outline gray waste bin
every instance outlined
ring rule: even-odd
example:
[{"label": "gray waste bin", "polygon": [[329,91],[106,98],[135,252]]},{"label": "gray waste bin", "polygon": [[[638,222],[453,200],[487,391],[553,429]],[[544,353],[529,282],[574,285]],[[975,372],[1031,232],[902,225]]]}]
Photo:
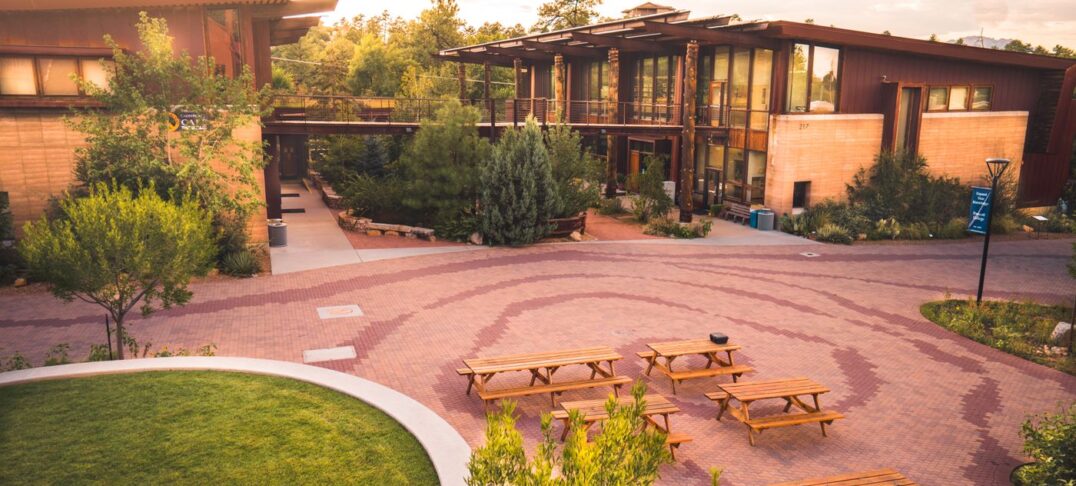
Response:
[{"label": "gray waste bin", "polygon": [[269,239],[269,247],[287,247],[287,224],[279,219],[271,219],[268,221]]},{"label": "gray waste bin", "polygon": [[757,212],[757,229],[764,231],[771,231],[774,227],[775,213],[770,210],[764,209]]}]

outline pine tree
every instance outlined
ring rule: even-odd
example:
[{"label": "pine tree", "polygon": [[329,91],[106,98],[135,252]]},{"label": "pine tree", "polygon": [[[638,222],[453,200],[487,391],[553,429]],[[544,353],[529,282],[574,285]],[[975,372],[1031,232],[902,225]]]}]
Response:
[{"label": "pine tree", "polygon": [[481,230],[487,242],[494,245],[523,245],[532,243],[542,238],[549,230],[547,221],[551,217],[555,204],[555,189],[547,150],[543,142],[542,131],[532,117],[521,130],[507,130],[494,148],[492,156],[483,166],[481,172]]}]

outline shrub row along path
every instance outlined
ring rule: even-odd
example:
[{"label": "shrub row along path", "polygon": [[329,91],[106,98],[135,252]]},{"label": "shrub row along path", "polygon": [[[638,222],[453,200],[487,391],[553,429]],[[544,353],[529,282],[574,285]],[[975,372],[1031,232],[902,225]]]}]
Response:
[{"label": "shrub row along path", "polygon": [[[702,394],[715,389],[713,380],[686,381],[673,396],[667,380],[649,379],[650,390],[668,397],[683,410],[673,418],[672,428],[695,437],[678,452],[679,463],[663,468],[663,484],[704,483],[709,466],[726,468],[725,484],[744,485],[891,466],[923,484],[1007,484],[1008,471],[1021,461],[1019,425],[1028,414],[1055,409],[1057,402],[1076,400],[1076,378],[990,349],[939,328],[917,313],[924,301],[974,295],[981,247],[977,241],[923,245],[724,247],[619,243],[542,245],[536,247],[434,255],[338,267],[249,280],[212,281],[196,285],[193,303],[130,323],[131,333],[157,347],[219,345],[218,354],[301,361],[304,350],[353,346],[358,357],[318,364],[361,376],[405,392],[448,419],[474,447],[481,443],[484,425],[482,401],[463,392],[467,383],[453,372],[463,358],[601,345],[611,345],[625,357],[616,370],[640,378],[643,364],[633,354],[649,342],[701,337],[719,329],[744,347],[737,360],[758,370],[745,380],[805,376],[831,387],[822,404],[847,414],[824,439],[814,425],[763,433],[756,448],[749,447],[743,424],[713,420],[716,409]],[[80,303],[61,305],[40,289],[0,294],[0,356],[18,350],[38,364],[51,344],[67,342],[80,359],[91,344],[104,342],[101,312]],[[1043,303],[1068,303],[1075,288],[1065,269],[1071,250],[1070,240],[1001,241],[992,246],[987,298],[1030,298]],[[532,441],[538,437],[538,413],[549,409],[547,396],[521,399],[521,427]],[[358,303],[365,316],[320,320],[315,308]],[[599,398],[605,390],[566,393],[568,399]],[[761,402],[753,413],[779,412],[776,402],[767,409]]]}]

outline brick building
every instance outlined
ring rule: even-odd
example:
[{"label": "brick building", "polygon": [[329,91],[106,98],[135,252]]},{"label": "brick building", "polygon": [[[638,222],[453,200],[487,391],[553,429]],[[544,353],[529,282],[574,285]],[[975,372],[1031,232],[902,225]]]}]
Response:
[{"label": "brick building", "polygon": [[680,208],[695,211],[720,202],[728,207],[766,206],[788,214],[822,199],[843,197],[846,183],[882,150],[907,149],[924,154],[932,171],[958,177],[967,184],[982,183],[986,157],[1010,157],[1020,178],[1020,198],[1025,206],[1054,204],[1067,177],[1076,124],[1076,60],[918,40],[787,21],[742,22],[728,15],[689,19],[689,12],[646,3],[625,19],[441,51],[442,59],[514,68],[516,73],[516,95],[505,118],[531,112],[549,119],[560,118],[590,134],[591,143],[608,159],[609,181],[638,173],[645,154],[662,154],[669,159],[667,178],[678,182]]},{"label": "brick building", "polygon": [[[40,216],[52,196],[61,194],[73,182],[74,148],[83,143],[83,136],[65,127],[62,118],[70,113],[69,107],[89,107],[92,103],[70,79],[73,73],[93,82],[106,83],[104,67],[112,53],[102,38],[107,33],[124,49],[138,48],[136,25],[140,11],[166,19],[177,51],[186,51],[193,56],[212,56],[218,72],[233,76],[249,65],[259,86],[271,82],[270,46],[294,42],[320,19],[306,15],[333,10],[337,0],[95,0],[91,2],[79,0],[0,0],[0,192],[7,192],[16,226]],[[246,140],[261,140],[261,127],[251,126],[236,135]],[[255,217],[264,229],[264,212]],[[254,238],[265,239],[264,231],[255,231]]]}]

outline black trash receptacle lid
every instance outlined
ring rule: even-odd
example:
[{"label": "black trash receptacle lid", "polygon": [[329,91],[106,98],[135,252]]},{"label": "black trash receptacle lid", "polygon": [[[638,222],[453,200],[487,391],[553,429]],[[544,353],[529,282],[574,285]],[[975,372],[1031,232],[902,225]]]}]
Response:
[{"label": "black trash receptacle lid", "polygon": [[728,341],[728,336],[719,332],[715,332],[710,334],[710,339],[713,343],[718,344],[726,344]]}]

